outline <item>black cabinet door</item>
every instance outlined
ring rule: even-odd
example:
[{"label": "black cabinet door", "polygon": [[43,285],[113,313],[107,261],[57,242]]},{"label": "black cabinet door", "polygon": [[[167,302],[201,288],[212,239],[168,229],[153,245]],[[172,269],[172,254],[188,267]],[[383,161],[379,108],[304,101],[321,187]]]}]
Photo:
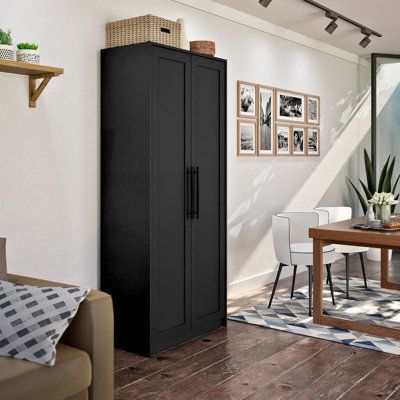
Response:
[{"label": "black cabinet door", "polygon": [[197,200],[195,218],[192,223],[192,319],[193,329],[206,326],[226,317],[226,289],[225,285],[226,277],[226,218],[225,214],[226,192],[226,161],[225,157],[226,147],[226,106],[225,102],[226,84],[226,66],[224,62],[196,56],[192,56],[192,150],[193,164],[196,168],[196,196]]},{"label": "black cabinet door", "polygon": [[190,332],[190,247],[187,239],[190,234],[190,221],[186,216],[186,170],[190,163],[190,80],[191,70],[190,55],[153,46],[152,50],[151,117],[151,207],[152,211],[151,232],[151,285],[150,298],[152,313],[152,346],[151,353],[155,353],[176,342]]}]

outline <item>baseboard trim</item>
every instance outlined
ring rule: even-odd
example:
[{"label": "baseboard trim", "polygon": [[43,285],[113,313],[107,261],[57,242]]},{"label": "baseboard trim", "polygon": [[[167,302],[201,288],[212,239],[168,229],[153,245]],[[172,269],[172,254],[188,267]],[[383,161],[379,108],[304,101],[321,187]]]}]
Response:
[{"label": "baseboard trim", "polygon": [[[275,269],[264,273],[257,275],[237,281],[233,282],[228,285],[228,298],[235,298],[244,295],[261,288],[266,285],[274,282],[276,275],[277,270]],[[283,279],[293,275],[293,267],[288,266],[283,268],[280,279]],[[307,268],[299,266],[297,273],[305,272]]]}]

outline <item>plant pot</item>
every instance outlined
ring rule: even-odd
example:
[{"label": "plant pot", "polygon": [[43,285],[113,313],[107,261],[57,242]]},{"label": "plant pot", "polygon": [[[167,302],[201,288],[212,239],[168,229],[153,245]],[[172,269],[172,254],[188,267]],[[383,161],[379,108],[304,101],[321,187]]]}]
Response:
[{"label": "plant pot", "polygon": [[[381,249],[377,248],[370,248],[367,252],[367,259],[373,261],[381,261]],[[392,256],[392,250],[389,250],[389,254],[388,255],[389,261],[391,260]]]},{"label": "plant pot", "polygon": [[21,49],[23,50],[18,49],[17,52],[17,61],[20,62],[34,64],[40,64],[40,56],[37,50],[25,49]]},{"label": "plant pot", "polygon": [[14,61],[15,58],[14,47],[10,45],[1,45],[0,43],[0,59]]}]

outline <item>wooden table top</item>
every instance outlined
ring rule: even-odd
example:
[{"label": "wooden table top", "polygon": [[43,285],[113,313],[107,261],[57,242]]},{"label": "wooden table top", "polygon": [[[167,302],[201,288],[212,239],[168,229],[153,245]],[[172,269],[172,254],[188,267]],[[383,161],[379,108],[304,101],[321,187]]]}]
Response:
[{"label": "wooden table top", "polygon": [[340,244],[345,244],[364,245],[371,247],[387,248],[392,249],[396,248],[400,249],[400,231],[387,232],[357,229],[351,227],[356,224],[365,223],[365,216],[343,221],[320,226],[309,229],[309,236],[314,239],[319,239],[328,242]]}]

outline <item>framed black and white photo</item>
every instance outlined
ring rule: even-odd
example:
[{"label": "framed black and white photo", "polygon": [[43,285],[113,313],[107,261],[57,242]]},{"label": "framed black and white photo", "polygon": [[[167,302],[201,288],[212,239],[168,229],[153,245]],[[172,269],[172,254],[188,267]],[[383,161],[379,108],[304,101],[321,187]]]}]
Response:
[{"label": "framed black and white photo", "polygon": [[276,120],[282,122],[305,123],[306,119],[305,99],[307,95],[299,93],[288,91],[280,90],[276,90],[276,111],[277,113]]},{"label": "framed black and white photo", "polygon": [[320,129],[317,127],[308,127],[307,130],[307,155],[310,156],[319,156],[320,154]]},{"label": "framed black and white photo", "polygon": [[291,146],[292,139],[291,126],[286,124],[277,123],[276,125],[275,123],[276,143],[276,155],[282,156],[285,155],[287,156],[291,155],[291,150],[292,144]]},{"label": "framed black and white photo", "polygon": [[238,81],[237,99],[238,103],[238,117],[247,118],[256,118],[258,110],[257,111],[258,105],[257,96],[257,85],[249,82]]},{"label": "framed black and white photo", "polygon": [[260,156],[275,155],[275,150],[274,119],[275,102],[274,89],[270,87],[260,85],[258,88],[258,107],[259,111],[258,118],[258,155]]},{"label": "framed black and white photo", "polygon": [[320,98],[319,96],[307,95],[307,124],[312,124],[319,125],[320,123]]},{"label": "framed black and white photo", "polygon": [[301,156],[306,155],[306,146],[305,137],[306,133],[305,131],[305,127],[297,126],[293,126],[292,129],[292,155],[295,156]]},{"label": "framed black and white photo", "polygon": [[257,155],[257,133],[257,120],[252,120],[238,119],[237,128],[237,156],[253,156]]}]

